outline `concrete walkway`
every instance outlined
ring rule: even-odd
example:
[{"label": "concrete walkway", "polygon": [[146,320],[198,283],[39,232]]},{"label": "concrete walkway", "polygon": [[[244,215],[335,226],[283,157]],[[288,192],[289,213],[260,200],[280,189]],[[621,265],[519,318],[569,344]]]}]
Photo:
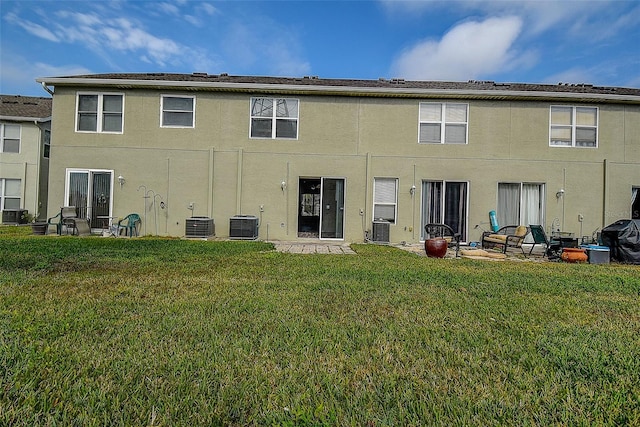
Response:
[{"label": "concrete walkway", "polygon": [[340,243],[317,242],[313,243],[283,242],[278,242],[272,241],[277,251],[280,252],[302,254],[329,254],[350,255],[355,253],[348,244]]}]

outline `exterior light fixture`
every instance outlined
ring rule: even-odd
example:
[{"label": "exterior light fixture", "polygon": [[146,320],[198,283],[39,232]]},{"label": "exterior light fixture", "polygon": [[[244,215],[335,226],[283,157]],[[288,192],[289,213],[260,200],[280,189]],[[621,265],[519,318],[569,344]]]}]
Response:
[{"label": "exterior light fixture", "polygon": [[118,178],[117,178],[121,188],[122,188],[123,184],[126,182],[125,178],[121,175],[119,175]]},{"label": "exterior light fixture", "polygon": [[409,191],[412,196],[414,195],[416,190],[416,186],[414,185],[412,185]]},{"label": "exterior light fixture", "polygon": [[565,192],[565,190],[564,189],[560,189],[556,194],[556,196],[558,199],[562,197],[563,197],[563,196]]}]

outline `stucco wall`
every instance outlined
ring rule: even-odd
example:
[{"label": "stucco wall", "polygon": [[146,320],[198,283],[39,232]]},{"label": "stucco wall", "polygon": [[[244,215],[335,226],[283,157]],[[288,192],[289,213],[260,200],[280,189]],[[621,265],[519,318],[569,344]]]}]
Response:
[{"label": "stucco wall", "polygon": [[[418,99],[389,99],[326,96],[300,97],[299,139],[295,140],[249,139],[250,95],[196,92],[196,125],[194,129],[160,129],[160,94],[169,92],[125,91],[124,134],[90,134],[74,132],[76,90],[57,88],[54,103],[49,207],[64,204],[64,179],[67,168],[105,169],[113,171],[113,214],[120,217],[134,211],[146,216],[146,233],[155,234],[156,224],[159,234],[184,235],[184,220],[192,215],[214,217],[218,237],[228,236],[229,218],[236,214],[255,215],[261,219],[260,239],[297,239],[298,185],[300,177],[345,178],[345,241],[362,241],[365,230],[371,228],[373,201],[373,177],[399,178],[397,223],[391,226],[391,241],[419,241],[421,182],[426,179],[469,182],[468,240],[478,240],[480,232],[474,225],[488,223],[488,212],[496,208],[498,182],[524,182],[545,184],[545,228],[557,217],[565,230],[584,234],[628,215],[631,185],[640,185],[640,113],[638,107],[599,104],[599,148],[549,148],[549,103],[469,100],[468,145],[418,144]],[[142,198],[150,189],[158,204],[154,209],[150,199]],[[116,181],[119,174],[127,180],[122,187]],[[562,199],[555,198],[560,187],[566,191]],[[585,216],[582,225],[577,222],[578,213]],[[413,196],[409,191],[413,184],[418,188]],[[165,209],[157,208],[161,199]]]}]

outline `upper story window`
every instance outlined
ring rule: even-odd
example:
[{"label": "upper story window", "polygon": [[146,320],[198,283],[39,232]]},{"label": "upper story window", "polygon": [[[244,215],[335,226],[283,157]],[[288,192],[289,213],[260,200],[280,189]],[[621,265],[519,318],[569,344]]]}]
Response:
[{"label": "upper story window", "polygon": [[185,96],[163,95],[161,98],[161,127],[195,127],[195,96]]},{"label": "upper story window", "polygon": [[419,143],[434,143],[463,144],[467,144],[468,104],[450,103],[441,103],[421,102],[419,106]]},{"label": "upper story window", "polygon": [[21,126],[16,124],[1,124],[0,127],[0,153],[20,153]]},{"label": "upper story window", "polygon": [[279,98],[269,98],[262,97],[258,98],[251,98],[251,127],[250,134],[251,138],[292,139],[297,139],[298,133],[299,101],[295,99]]},{"label": "upper story window", "polygon": [[122,133],[123,129],[123,113],[124,95],[120,94],[104,93],[79,93],[77,99],[77,106],[76,131],[81,132],[114,133]]},{"label": "upper story window", "polygon": [[552,106],[550,107],[550,146],[575,147],[597,147],[598,121],[598,109],[595,107]]},{"label": "upper story window", "polygon": [[43,157],[45,158],[49,158],[50,156],[50,145],[51,131],[47,129],[44,130],[43,141]]},{"label": "upper story window", "polygon": [[397,190],[398,180],[395,178],[374,178],[374,199],[373,216],[374,220],[385,220],[395,224],[396,220],[397,204]]}]

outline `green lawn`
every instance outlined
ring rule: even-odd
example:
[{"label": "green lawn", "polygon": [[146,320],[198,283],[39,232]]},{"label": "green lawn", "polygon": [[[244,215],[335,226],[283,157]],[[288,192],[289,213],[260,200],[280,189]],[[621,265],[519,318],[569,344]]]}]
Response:
[{"label": "green lawn", "polygon": [[261,242],[211,242],[153,238],[131,239],[30,236],[27,227],[0,227],[0,425],[27,426],[160,425],[164,426],[223,425],[339,425],[368,426],[447,425],[640,425],[640,266],[475,261],[464,259],[428,259],[389,246],[353,245],[357,255],[300,255],[276,253],[270,244]]}]

